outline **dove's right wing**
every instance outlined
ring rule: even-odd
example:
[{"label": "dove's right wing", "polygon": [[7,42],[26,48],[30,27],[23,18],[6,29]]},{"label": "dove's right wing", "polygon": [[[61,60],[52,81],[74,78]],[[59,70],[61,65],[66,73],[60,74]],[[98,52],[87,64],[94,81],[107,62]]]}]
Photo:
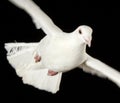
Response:
[{"label": "dove's right wing", "polygon": [[39,6],[38,6],[31,0],[8,0],[18,7],[22,9],[28,13],[31,17],[32,18],[35,25],[37,29],[41,29],[40,28],[48,35],[50,34],[51,35],[57,34],[62,32],[62,30],[54,24],[52,20],[41,10]]},{"label": "dove's right wing", "polygon": [[87,54],[87,59],[84,63],[79,66],[80,67],[86,72],[88,72],[94,74],[95,74],[101,77],[105,77],[112,81],[118,85],[120,88],[120,72],[111,67],[100,61],[99,60],[92,57],[88,55]]}]

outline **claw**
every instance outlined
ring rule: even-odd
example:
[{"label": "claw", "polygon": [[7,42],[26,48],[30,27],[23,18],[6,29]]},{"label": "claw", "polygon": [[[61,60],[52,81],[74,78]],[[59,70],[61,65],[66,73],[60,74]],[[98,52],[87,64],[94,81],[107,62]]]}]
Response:
[{"label": "claw", "polygon": [[37,54],[34,58],[36,63],[41,61],[41,56],[40,56]]},{"label": "claw", "polygon": [[48,74],[49,76],[53,76],[58,74],[59,73],[52,70],[48,70]]}]

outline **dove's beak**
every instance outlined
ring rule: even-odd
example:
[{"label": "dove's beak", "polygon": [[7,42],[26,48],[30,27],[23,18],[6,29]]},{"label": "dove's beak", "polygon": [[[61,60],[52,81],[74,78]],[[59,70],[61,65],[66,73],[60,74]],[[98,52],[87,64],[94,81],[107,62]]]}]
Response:
[{"label": "dove's beak", "polygon": [[88,38],[83,36],[83,38],[85,42],[88,46],[89,47],[91,47],[91,42],[92,38],[90,37]]}]

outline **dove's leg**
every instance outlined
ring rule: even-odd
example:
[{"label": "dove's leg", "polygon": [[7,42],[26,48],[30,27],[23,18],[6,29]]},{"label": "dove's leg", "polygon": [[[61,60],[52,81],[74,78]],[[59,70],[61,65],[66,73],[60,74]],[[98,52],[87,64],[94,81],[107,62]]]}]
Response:
[{"label": "dove's leg", "polygon": [[34,58],[36,63],[41,61],[41,55],[40,57],[37,53]]},{"label": "dove's leg", "polygon": [[59,73],[52,70],[48,70],[48,74],[49,76],[53,76]]},{"label": "dove's leg", "polygon": [[[53,76],[59,73],[52,70],[48,70],[48,74],[49,76]],[[41,60],[41,55],[40,57],[37,53],[34,58],[35,59],[35,63],[42,61]]]}]

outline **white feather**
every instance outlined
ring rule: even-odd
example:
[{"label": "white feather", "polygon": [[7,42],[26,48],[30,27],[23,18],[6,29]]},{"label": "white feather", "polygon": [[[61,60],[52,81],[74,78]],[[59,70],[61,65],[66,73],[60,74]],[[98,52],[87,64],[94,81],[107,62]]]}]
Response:
[{"label": "white feather", "polygon": [[[38,88],[44,90],[54,93],[56,93],[59,89],[62,73],[68,71],[77,67],[82,67],[84,71],[89,72],[93,74],[96,74],[101,77],[106,77],[113,81],[114,82],[119,86],[120,86],[120,73],[114,69],[110,67],[98,60],[97,60],[86,54],[86,45],[87,43],[89,47],[90,46],[92,38],[92,29],[88,26],[82,25],[84,26],[79,26],[76,30],[70,33],[66,33],[56,26],[48,16],[31,0],[8,0],[17,6],[25,11],[32,17],[33,21],[38,29],[41,28],[47,35],[38,43],[9,43],[5,44],[5,47],[8,52],[7,54],[7,58],[9,62],[15,70],[18,76],[22,77],[24,83],[26,83]],[[54,76],[48,76],[48,70],[52,70],[56,72],[58,72],[58,74]],[[36,63],[34,58],[37,53],[41,58],[40,62]]]},{"label": "white feather", "polygon": [[120,72],[111,67],[97,59],[94,58],[88,55],[87,54],[87,59],[84,63],[79,66],[80,67],[85,71],[89,73],[95,74],[101,77],[105,77],[112,81],[120,87]]},{"label": "white feather", "polygon": [[18,7],[22,9],[28,13],[31,17],[33,19],[33,23],[34,22],[37,29],[41,28],[47,35],[55,35],[62,32],[62,30],[54,24],[52,20],[41,10],[39,6],[38,6],[31,0],[8,0],[17,6]]},{"label": "white feather", "polygon": [[[59,87],[61,79],[62,74],[60,71],[57,75],[53,76],[49,76],[47,75],[48,69],[42,68],[40,63],[35,63],[34,58],[35,53],[34,53],[36,48],[38,45],[38,43],[9,43],[5,44],[5,47],[8,52],[8,54],[7,58],[9,62],[15,70],[18,76],[22,77],[24,83],[32,85],[37,88],[43,90],[50,91],[48,92],[56,93],[59,89]],[[17,48],[22,48],[20,49]]]}]

